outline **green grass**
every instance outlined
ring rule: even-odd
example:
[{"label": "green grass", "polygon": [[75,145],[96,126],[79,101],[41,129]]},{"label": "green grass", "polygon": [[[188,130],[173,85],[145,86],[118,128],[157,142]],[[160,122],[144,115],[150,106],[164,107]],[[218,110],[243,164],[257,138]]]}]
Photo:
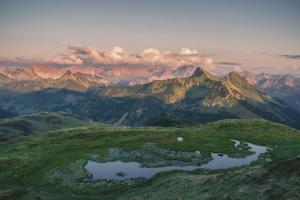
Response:
[{"label": "green grass", "polygon": [[191,127],[199,126],[199,124],[195,122],[188,119],[179,118],[175,116],[169,115],[171,114],[166,114],[162,116],[157,120],[150,125],[164,127],[176,127],[180,128]]},{"label": "green grass", "polygon": [[60,112],[54,112],[50,113],[46,112],[44,113],[40,113],[28,115],[24,115],[6,119],[0,119],[0,141],[7,140],[15,137],[31,135],[32,134],[41,134],[51,130],[55,130],[65,128],[75,127],[88,125],[92,123],[78,117],[73,116],[66,113]]},{"label": "green grass", "polygon": [[[158,176],[146,185],[147,186],[131,189],[129,192],[123,193],[121,199],[153,199],[181,199],[185,200],[198,199],[245,199],[249,200],[256,199],[299,199],[300,193],[300,167],[300,158],[286,161],[283,163],[276,163],[269,166],[255,166],[211,172],[186,173],[182,172],[174,173],[167,173],[162,176]],[[282,167],[283,164],[285,168]]]},{"label": "green grass", "polygon": [[[0,199],[35,198],[39,195],[43,199],[100,199],[114,199],[118,196],[131,199],[130,194],[137,194],[133,196],[143,196],[139,199],[156,199],[160,193],[160,199],[169,199],[177,199],[175,190],[180,194],[180,190],[173,187],[184,187],[180,199],[189,199],[189,195],[200,195],[214,199],[222,197],[222,191],[230,196],[231,192],[241,189],[240,193],[255,184],[257,180],[247,179],[250,177],[262,174],[275,183],[277,179],[282,185],[299,183],[295,178],[300,178],[293,174],[285,179],[276,173],[284,172],[284,168],[275,172],[264,162],[257,162],[257,166],[226,170],[220,170],[209,172],[201,170],[195,174],[180,172],[175,172],[160,174],[152,180],[124,187],[113,185],[111,189],[102,190],[103,186],[91,185],[83,185],[86,192],[74,191],[67,186],[58,181],[57,185],[48,183],[47,173],[55,168],[63,168],[78,160],[86,159],[92,154],[105,155],[109,148],[119,147],[125,150],[133,150],[148,142],[158,143],[160,147],[172,150],[191,151],[200,150],[201,153],[221,152],[233,156],[239,156],[247,154],[246,150],[239,150],[233,147],[233,142],[229,139],[234,139],[271,147],[270,157],[273,161],[272,163],[276,169],[277,164],[295,158],[300,155],[300,132],[285,126],[261,120],[224,120],[196,128],[183,129],[179,128],[160,128],[156,127],[142,128],[119,128],[94,125],[83,127],[58,130],[43,134],[32,135],[7,141],[0,144]],[[184,142],[178,143],[175,139],[179,136],[184,137]],[[78,179],[74,185],[75,189],[82,186]],[[263,188],[269,186],[269,182],[262,182]],[[245,191],[249,200],[255,194],[249,194]],[[258,191],[264,196],[266,191]],[[243,199],[241,195],[235,197]],[[269,175],[275,173],[274,177]],[[214,189],[214,185],[219,186]],[[163,188],[168,188],[164,192]],[[217,196],[213,196],[215,191]],[[232,191],[234,187],[238,188]]]}]

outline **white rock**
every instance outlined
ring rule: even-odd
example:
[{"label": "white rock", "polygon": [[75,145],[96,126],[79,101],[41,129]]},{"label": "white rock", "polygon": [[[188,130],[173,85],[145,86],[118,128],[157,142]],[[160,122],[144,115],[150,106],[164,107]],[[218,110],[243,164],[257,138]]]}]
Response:
[{"label": "white rock", "polygon": [[177,137],[177,141],[180,142],[184,141],[183,140],[183,138],[181,137]]}]

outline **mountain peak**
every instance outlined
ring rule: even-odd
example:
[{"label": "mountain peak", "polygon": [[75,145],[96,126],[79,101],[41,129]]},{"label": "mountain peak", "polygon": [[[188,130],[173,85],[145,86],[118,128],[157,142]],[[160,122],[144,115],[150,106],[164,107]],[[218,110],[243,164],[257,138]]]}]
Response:
[{"label": "mountain peak", "polygon": [[60,77],[60,79],[67,80],[74,80],[76,78],[76,74],[73,73],[69,70],[68,70],[62,75],[64,76]]},{"label": "mountain peak", "polygon": [[233,71],[231,72],[227,75],[231,78],[239,79],[243,79],[240,75],[239,73]]},{"label": "mountain peak", "polygon": [[193,76],[188,77],[190,78],[203,77],[204,77],[211,80],[217,81],[221,80],[218,77],[213,74],[209,73],[208,71],[204,70],[199,67],[197,68],[196,68],[192,75]]},{"label": "mountain peak", "polygon": [[201,76],[204,72],[199,66],[198,68],[196,68],[191,77],[197,77]]},{"label": "mountain peak", "polygon": [[55,67],[50,67],[39,64],[38,64],[31,66],[31,69],[39,76],[46,79],[50,78],[51,79],[55,79],[59,78],[63,75],[63,71]]},{"label": "mountain peak", "polygon": [[238,96],[238,98],[245,98],[253,100],[260,102],[262,102],[265,100],[271,100],[271,97],[258,92],[246,79],[241,77],[239,73],[235,72],[230,72],[227,76],[227,82],[228,86],[230,89],[235,95],[233,96]]},{"label": "mountain peak", "polygon": [[245,86],[245,88],[247,84],[247,88],[252,86],[250,84],[250,83],[238,73],[236,72],[230,72],[227,76],[228,81],[229,81],[234,85],[240,87]]}]

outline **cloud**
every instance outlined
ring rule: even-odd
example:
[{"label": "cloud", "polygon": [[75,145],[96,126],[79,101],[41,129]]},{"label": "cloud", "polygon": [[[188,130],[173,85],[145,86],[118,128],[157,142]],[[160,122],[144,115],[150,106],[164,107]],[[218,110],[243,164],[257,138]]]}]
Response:
[{"label": "cloud", "polygon": [[214,66],[214,62],[212,58],[208,57],[209,58],[205,58],[204,63],[205,65],[210,66]]},{"label": "cloud", "polygon": [[120,47],[115,47],[111,50],[110,55],[113,61],[118,60],[122,60],[122,59],[124,55],[124,50]]},{"label": "cloud", "polygon": [[193,50],[186,48],[182,48],[180,52],[179,53],[179,54],[184,55],[191,55],[198,54],[197,50]]},{"label": "cloud", "polygon": [[279,55],[279,57],[283,57],[289,59],[300,59],[300,55],[293,55],[288,54],[284,55]]},{"label": "cloud", "polygon": [[192,50],[187,48],[183,48],[178,52],[172,52],[168,51],[162,52],[157,49],[153,48],[147,48],[136,54],[132,54],[120,47],[114,47],[110,50],[103,51],[99,51],[93,47],[83,47],[69,46],[65,53],[54,54],[47,56],[47,62],[58,64],[77,65],[97,65],[101,66],[103,65],[107,66],[118,65],[124,65],[128,66],[132,65],[149,66],[157,66],[176,67],[184,65],[198,65],[210,67],[214,64],[212,58],[203,56],[200,55],[196,49]]},{"label": "cloud", "polygon": [[7,59],[0,59],[0,67],[7,67],[11,66],[18,67],[23,67],[30,66],[34,64],[43,64],[47,66],[52,66],[61,68],[64,67],[76,66],[91,67],[98,67],[110,69],[114,67],[128,67],[157,68],[161,69],[166,68],[171,68],[176,69],[181,66],[187,66],[192,65],[198,68],[198,66],[211,71],[215,70],[215,65],[213,59],[206,55],[201,55],[196,49],[182,48],[177,52],[163,51],[153,48],[146,48],[137,53],[131,53],[120,47],[114,47],[111,49],[100,51],[93,47],[89,46],[68,46],[64,52],[54,53],[48,55],[38,60],[21,58]]},{"label": "cloud", "polygon": [[60,65],[79,65],[83,64],[83,60],[76,56],[76,55],[68,53],[63,53],[65,54],[58,54],[51,56],[48,58],[46,60],[52,63],[52,62]]},{"label": "cloud", "polygon": [[236,66],[240,66],[241,64],[242,63],[232,62],[219,62],[215,64],[224,65]]}]

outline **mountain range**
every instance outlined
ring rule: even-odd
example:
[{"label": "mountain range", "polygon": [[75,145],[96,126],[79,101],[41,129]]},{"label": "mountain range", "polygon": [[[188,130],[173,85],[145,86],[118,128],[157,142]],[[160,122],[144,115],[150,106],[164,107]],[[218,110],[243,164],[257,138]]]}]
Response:
[{"label": "mountain range", "polygon": [[255,74],[248,72],[244,72],[240,73],[240,75],[256,88],[261,91],[268,93],[279,100],[284,101],[284,102],[300,112],[300,78],[297,78],[291,75],[274,75],[262,73],[260,74]]},{"label": "mountain range", "polygon": [[[176,68],[171,68],[153,67],[149,68],[145,67],[125,66],[117,66],[112,68],[98,67],[84,67],[74,66],[61,68],[53,67],[49,67],[42,65],[33,65],[32,67],[22,68],[8,68],[0,67],[0,88],[23,93],[37,91],[49,88],[61,88],[78,91],[87,91],[90,87],[107,86],[131,86],[143,84],[158,80],[164,80],[169,79],[189,77],[197,67],[193,65],[187,65]],[[263,73],[259,74],[254,74],[250,72],[244,71],[238,73],[257,89],[281,100],[300,111],[299,92],[300,94],[300,78],[297,78],[291,75],[275,75]]]},{"label": "mountain range", "polygon": [[[261,90],[257,89],[238,73],[232,72],[224,77],[218,77],[200,68],[196,68],[190,75],[184,78],[173,78],[153,81],[141,84],[131,86],[127,84],[119,85],[107,85],[99,72],[90,74],[68,70],[63,73],[59,76],[51,75],[45,68],[42,76],[41,69],[29,68],[22,71],[18,70],[7,73],[2,73],[0,97],[0,107],[4,110],[16,115],[43,112],[63,111],[100,122],[122,125],[139,126],[152,125],[156,124],[167,115],[175,118],[188,120],[193,123],[205,123],[211,121],[230,118],[262,118],[299,128],[300,116],[299,112],[292,108],[284,101],[279,100]],[[174,76],[187,75],[189,70],[196,67],[190,66],[185,66],[179,69],[168,71]]]},{"label": "mountain range", "polygon": [[120,85],[133,85],[142,84],[156,80],[160,80],[190,76],[192,74],[196,67],[192,65],[188,66],[183,66],[175,69],[169,68],[154,67],[150,68],[138,67],[123,67],[121,66],[108,69],[97,67],[81,67],[75,66],[62,68],[52,67],[48,67],[41,65],[34,65],[31,67],[14,69],[8,68],[0,68],[0,80],[1,88],[6,88],[10,90],[23,93],[41,90],[47,88],[65,88],[70,90],[85,91],[91,87],[97,86]]}]

